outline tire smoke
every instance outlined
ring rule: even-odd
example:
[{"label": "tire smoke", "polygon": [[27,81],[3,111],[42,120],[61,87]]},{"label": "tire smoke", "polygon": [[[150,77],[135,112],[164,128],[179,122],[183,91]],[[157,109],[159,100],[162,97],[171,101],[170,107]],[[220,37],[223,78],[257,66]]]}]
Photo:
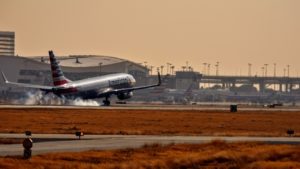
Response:
[{"label": "tire smoke", "polygon": [[25,96],[26,97],[23,97],[13,101],[13,104],[33,105],[57,105],[76,106],[100,106],[100,105],[97,101],[93,100],[84,100],[80,98],[70,99],[68,99],[64,97],[59,97],[55,95],[52,93],[45,94],[44,92],[40,91],[28,91]]}]

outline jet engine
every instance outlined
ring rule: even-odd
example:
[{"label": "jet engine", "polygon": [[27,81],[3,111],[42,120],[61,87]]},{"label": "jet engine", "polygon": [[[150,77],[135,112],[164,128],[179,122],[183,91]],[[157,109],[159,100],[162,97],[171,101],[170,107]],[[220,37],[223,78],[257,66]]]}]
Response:
[{"label": "jet engine", "polygon": [[117,97],[119,100],[123,100],[131,98],[133,96],[133,92],[126,92],[124,93],[119,93],[117,96]]}]

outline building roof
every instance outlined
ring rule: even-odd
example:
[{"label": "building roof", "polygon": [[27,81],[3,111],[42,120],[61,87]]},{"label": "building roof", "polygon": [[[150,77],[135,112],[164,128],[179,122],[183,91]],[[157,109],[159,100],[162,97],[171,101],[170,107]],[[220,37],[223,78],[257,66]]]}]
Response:
[{"label": "building roof", "polygon": [[[95,67],[100,65],[100,64],[104,66],[123,62],[128,61],[128,60],[123,59],[115,57],[98,55],[72,55],[68,56],[57,56],[57,58],[59,61],[61,66],[72,67]],[[41,62],[42,58],[46,63],[49,63],[49,57],[47,56],[37,56],[33,57],[29,57],[37,61]]]}]

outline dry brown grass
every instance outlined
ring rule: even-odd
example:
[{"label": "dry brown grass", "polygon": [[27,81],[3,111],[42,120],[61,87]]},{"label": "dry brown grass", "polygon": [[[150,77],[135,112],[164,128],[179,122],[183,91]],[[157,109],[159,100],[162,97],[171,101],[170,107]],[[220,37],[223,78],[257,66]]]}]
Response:
[{"label": "dry brown grass", "polygon": [[206,144],[186,145],[188,144],[161,146],[156,144],[154,145],[148,145],[138,149],[129,149],[109,151],[92,151],[77,153],[57,153],[35,156],[29,160],[24,160],[20,157],[4,157],[0,158],[0,169],[13,169],[17,168],[24,169],[30,168],[55,169],[62,168],[67,169],[76,168],[80,169],[93,168],[163,168],[170,168],[174,169],[179,168],[212,168],[237,169],[242,168],[255,169],[259,168],[282,169],[293,169],[300,168],[300,150],[299,146],[285,145],[270,145],[259,143],[226,143],[222,141],[215,141]]},{"label": "dry brown grass", "polygon": [[0,144],[21,144],[23,140],[24,139],[18,139],[4,138],[0,138]]},{"label": "dry brown grass", "polygon": [[271,112],[259,111],[255,112],[251,111],[241,111],[236,113],[232,113],[225,111],[219,111],[173,110],[135,110],[79,109],[31,109],[0,109],[0,132],[9,133],[22,133],[26,130],[30,130],[34,133],[73,133],[78,130],[82,130],[87,134],[142,134],[185,135],[241,135],[264,136],[285,136],[288,128],[293,128],[299,137],[300,125],[300,112]]}]

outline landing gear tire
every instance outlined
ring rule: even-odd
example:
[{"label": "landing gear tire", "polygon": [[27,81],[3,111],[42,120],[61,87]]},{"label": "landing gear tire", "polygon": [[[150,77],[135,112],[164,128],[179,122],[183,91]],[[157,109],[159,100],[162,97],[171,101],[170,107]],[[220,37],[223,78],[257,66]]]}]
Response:
[{"label": "landing gear tire", "polygon": [[103,105],[106,106],[110,106],[110,101],[108,100],[103,100]]}]

